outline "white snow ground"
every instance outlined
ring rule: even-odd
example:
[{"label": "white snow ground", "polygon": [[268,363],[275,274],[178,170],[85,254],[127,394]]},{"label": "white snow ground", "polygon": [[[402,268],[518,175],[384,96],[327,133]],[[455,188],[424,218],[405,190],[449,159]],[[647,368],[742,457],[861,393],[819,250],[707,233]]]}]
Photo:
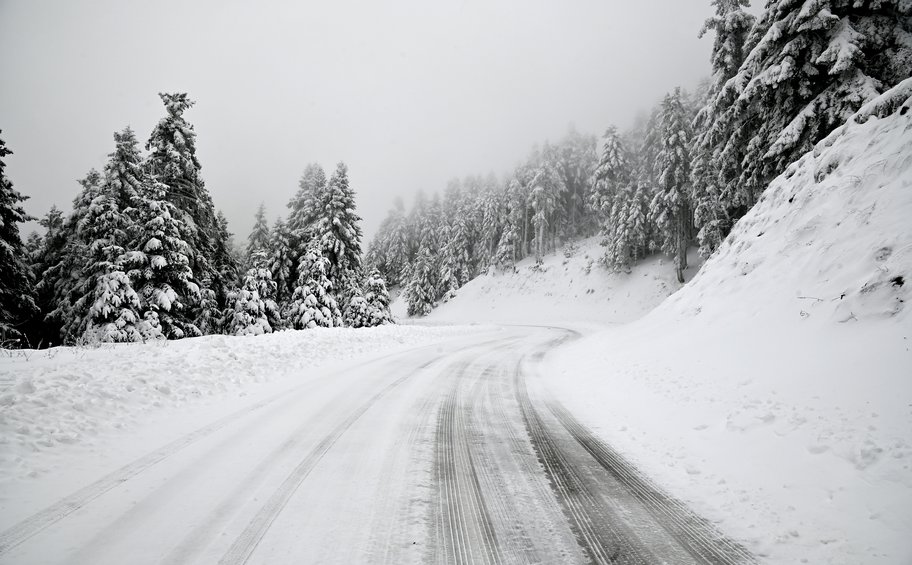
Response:
[{"label": "white snow ground", "polygon": [[[641,320],[592,335],[562,350],[550,359],[547,382],[569,409],[671,492],[680,496],[769,563],[889,564],[912,563],[912,458],[912,317],[908,306],[912,264],[912,110],[841,127],[772,183],[757,206],[746,216],[694,280]],[[912,78],[891,93],[912,107]]]},{"label": "white snow ground", "polygon": [[[63,496],[84,478],[91,477],[108,467],[115,468],[128,453],[138,457],[173,436],[187,432],[265,396],[286,390],[330,371],[338,365],[381,354],[387,354],[476,332],[477,328],[455,327],[384,326],[366,329],[318,329],[303,331],[288,331],[257,337],[212,336],[152,344],[123,344],[98,347],[62,347],[38,351],[5,351],[0,360],[0,530],[12,517],[11,507],[23,504],[37,509],[39,499],[52,500],[51,492]],[[96,460],[112,452],[111,446],[117,446],[115,460]]]}]

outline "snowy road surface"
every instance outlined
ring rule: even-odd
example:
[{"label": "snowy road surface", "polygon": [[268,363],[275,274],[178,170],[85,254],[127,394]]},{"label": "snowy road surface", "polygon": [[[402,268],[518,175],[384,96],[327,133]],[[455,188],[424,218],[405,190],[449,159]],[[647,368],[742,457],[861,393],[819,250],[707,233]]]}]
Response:
[{"label": "snowy road surface", "polygon": [[347,563],[748,563],[752,558],[683,505],[665,495],[550,397],[537,376],[539,363],[548,350],[575,336],[571,331],[555,328],[514,327],[373,359],[313,378],[288,392],[261,400],[161,446],[151,446],[149,454],[90,482],[59,501],[18,520],[0,534],[0,563]]}]

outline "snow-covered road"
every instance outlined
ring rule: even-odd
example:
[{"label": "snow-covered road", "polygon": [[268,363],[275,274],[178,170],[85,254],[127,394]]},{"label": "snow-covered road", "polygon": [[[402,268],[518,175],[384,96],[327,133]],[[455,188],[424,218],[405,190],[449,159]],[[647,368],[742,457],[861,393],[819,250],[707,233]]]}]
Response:
[{"label": "snow-covered road", "polygon": [[92,480],[68,496],[0,532],[0,563],[520,563],[750,563],[751,557],[676,500],[669,498],[576,420],[549,395],[537,372],[543,355],[575,334],[559,328],[513,327],[466,336],[337,368],[272,397],[265,397],[158,447],[127,465]]}]

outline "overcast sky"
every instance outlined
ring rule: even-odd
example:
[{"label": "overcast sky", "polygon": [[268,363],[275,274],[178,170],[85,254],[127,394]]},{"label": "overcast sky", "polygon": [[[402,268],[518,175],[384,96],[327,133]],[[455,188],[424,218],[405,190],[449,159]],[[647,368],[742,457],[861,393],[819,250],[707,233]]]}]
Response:
[{"label": "overcast sky", "polygon": [[256,205],[264,201],[271,221],[283,214],[306,164],[316,160],[330,173],[340,159],[348,164],[366,234],[371,236],[398,194],[409,204],[417,190],[438,191],[455,176],[508,172],[538,141],[561,138],[572,122],[582,132],[600,133],[612,122],[623,128],[674,86],[692,87],[707,71],[712,38],[696,39],[703,20],[711,14],[709,0],[487,1],[241,2],[222,0],[184,2],[0,0],[0,130],[13,155],[6,158],[8,175],[17,189],[30,197],[26,211],[40,217],[54,204],[68,211],[81,179],[92,166],[101,169],[113,147],[112,133],[130,124],[143,144],[163,112],[158,91],[187,91],[198,104],[185,114],[196,130],[203,177],[217,207],[225,212],[238,241],[247,237]]}]

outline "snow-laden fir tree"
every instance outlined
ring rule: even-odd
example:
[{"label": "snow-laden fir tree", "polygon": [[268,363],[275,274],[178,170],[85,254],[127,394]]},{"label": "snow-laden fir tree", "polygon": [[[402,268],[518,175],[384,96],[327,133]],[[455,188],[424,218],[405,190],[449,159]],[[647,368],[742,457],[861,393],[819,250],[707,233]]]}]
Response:
[{"label": "snow-laden fir tree", "polygon": [[354,193],[349,183],[347,167],[341,161],[330,179],[325,190],[321,192],[319,216],[315,223],[313,235],[319,239],[322,255],[329,261],[326,275],[332,283],[340,306],[344,310],[347,306],[349,298],[356,295],[355,284],[363,278],[361,261],[362,249],[361,245],[362,233],[360,225],[361,218],[356,214]]},{"label": "snow-laden fir tree", "polygon": [[327,181],[323,168],[317,162],[307,165],[299,182],[299,189],[287,205],[289,210],[288,228],[296,239],[300,242],[301,248],[297,251],[297,255],[303,254],[306,245],[310,238],[305,234],[313,229],[316,222],[321,215],[321,206],[323,202],[323,193],[326,189]]},{"label": "snow-laden fir tree", "polygon": [[227,326],[228,332],[233,335],[260,335],[273,332],[275,328],[270,322],[270,318],[276,319],[278,315],[278,308],[275,302],[269,296],[275,294],[275,284],[272,280],[269,270],[261,267],[249,269],[245,275],[243,285],[232,293],[230,300],[230,309]]},{"label": "snow-laden fir tree", "polygon": [[[65,332],[71,335],[81,334],[84,338],[88,332],[93,340],[137,341],[143,337],[135,327],[140,320],[138,301],[134,304],[135,294],[124,271],[123,262],[126,247],[135,228],[134,217],[138,200],[143,190],[141,164],[142,160],[135,136],[129,127],[122,132],[114,134],[115,147],[105,167],[103,180],[97,185],[87,183],[81,196],[74,204],[73,216],[76,223],[76,236],[84,246],[87,255],[80,258],[81,270],[80,297],[76,300],[74,312],[79,318],[64,326]],[[119,328],[114,332],[112,314],[116,310]],[[105,332],[96,330],[105,326]]]},{"label": "snow-laden fir tree", "polygon": [[354,192],[349,183],[347,166],[340,162],[321,195],[320,204],[320,215],[316,223],[315,231],[320,240],[324,256],[330,260],[330,274],[335,277],[344,272],[360,268],[361,264],[361,244],[362,234],[360,226],[361,219],[355,212]]},{"label": "snow-laden fir tree", "polygon": [[329,259],[323,256],[321,243],[314,239],[308,245],[300,260],[298,269],[299,277],[292,299],[292,306],[289,311],[287,322],[296,329],[307,329],[317,327],[337,327],[342,325],[342,315],[334,295],[333,285],[327,275],[330,265]]},{"label": "snow-laden fir tree", "polygon": [[556,232],[557,223],[556,218],[562,196],[567,189],[555,166],[554,151],[547,143],[542,151],[542,156],[530,185],[531,189],[529,200],[533,213],[531,221],[535,231],[534,247],[536,258],[541,259],[546,252],[554,248],[554,236]]},{"label": "snow-laden fir tree", "polygon": [[270,233],[266,217],[265,206],[262,202],[256,211],[253,229],[248,237],[248,241],[246,249],[246,263],[249,268],[261,268],[267,266],[269,259]]},{"label": "snow-laden fir tree", "polygon": [[9,339],[17,339],[23,334],[22,329],[25,323],[38,312],[33,291],[34,285],[28,266],[23,245],[19,231],[19,224],[30,220],[21,204],[27,198],[14,189],[11,181],[7,178],[5,170],[5,157],[12,153],[6,146],[4,141],[0,138],[0,271],[4,280],[0,287],[0,341],[5,343]]},{"label": "snow-laden fir tree", "polygon": [[148,172],[167,187],[165,197],[181,212],[189,215],[189,222],[194,228],[193,232],[188,234],[194,262],[191,266],[200,277],[208,277],[210,267],[208,260],[212,254],[217,231],[216,214],[212,200],[201,176],[201,166],[196,153],[196,132],[183,113],[195,104],[186,93],[159,93],[167,113],[155,127],[145,147],[150,153],[147,162]]},{"label": "snow-laden fir tree", "polygon": [[137,225],[134,237],[124,259],[133,286],[140,298],[144,311],[151,311],[157,318],[166,337],[172,339],[202,335],[199,328],[193,323],[191,309],[200,301],[200,290],[191,268],[193,251],[187,241],[194,232],[181,220],[183,216],[170,201],[166,200],[167,187],[151,178],[143,187],[137,206]]},{"label": "snow-laden fir tree", "polygon": [[435,266],[435,262],[428,247],[422,246],[419,250],[418,254],[411,266],[410,279],[404,291],[404,295],[407,302],[407,312],[409,316],[424,316],[430,313],[437,303],[436,290],[439,286],[438,277]]},{"label": "snow-laden fir tree", "polygon": [[203,309],[208,318],[198,321],[201,331],[206,334],[226,333],[228,320],[225,313],[229,306],[230,296],[239,283],[241,259],[233,247],[232,235],[228,228],[228,222],[220,210],[216,218],[219,234],[214,249],[214,254],[211,260],[213,271],[209,286],[211,290],[214,303],[210,309]]},{"label": "snow-laden fir tree", "polygon": [[662,251],[673,257],[678,282],[684,283],[683,271],[687,268],[687,248],[689,241],[691,215],[689,198],[690,190],[690,142],[689,122],[682,101],[681,88],[676,88],[674,92],[666,96],[663,101],[660,121],[661,135],[661,151],[657,158],[659,191],[655,195],[650,205],[650,215],[657,228]]},{"label": "snow-laden fir tree", "polygon": [[626,185],[629,181],[630,166],[628,160],[627,153],[616,127],[610,125],[603,136],[598,164],[594,176],[594,185],[590,201],[592,207],[603,219],[608,217],[618,194]]},{"label": "snow-laden fir tree", "polygon": [[912,74],[912,22],[908,0],[782,0],[768,3],[765,12],[747,36],[744,62],[710,102],[712,125],[708,134],[714,150],[713,164],[717,170],[723,204],[738,218],[754,203],[766,185],[864,104]]},{"label": "snow-laden fir tree", "polygon": [[[110,203],[110,199],[104,197],[103,177],[96,169],[91,169],[84,179],[80,179],[81,190],[73,201],[73,211],[65,220],[66,240],[57,263],[51,266],[43,276],[53,286],[52,309],[47,318],[60,327],[60,338],[66,343],[74,343],[79,340],[86,329],[88,310],[93,299],[91,295],[95,289],[97,272],[92,268],[95,262],[89,247],[93,242],[85,231],[85,227],[95,228],[88,217],[95,214],[106,215],[105,205],[97,203]],[[101,241],[99,246],[94,247],[96,252],[105,253],[104,246],[105,242]]]},{"label": "snow-laden fir tree", "polygon": [[651,200],[648,185],[643,180],[634,180],[632,185],[626,187],[614,204],[610,216],[609,230],[605,232],[603,244],[607,247],[604,257],[606,265],[614,270],[629,271],[630,267],[650,252],[650,225],[648,217],[649,207]]},{"label": "snow-laden fir tree", "polygon": [[95,300],[89,307],[87,328],[83,335],[83,339],[89,342],[136,342],[159,339],[163,339],[160,326],[157,322],[157,318],[145,319],[141,318],[142,305],[139,297],[134,290],[127,274],[120,270],[111,270],[98,278],[92,295]]},{"label": "snow-laden fir tree", "polygon": [[275,299],[280,305],[284,309],[290,301],[295,287],[296,279],[296,264],[298,259],[295,252],[295,246],[292,233],[282,219],[278,218],[270,231],[268,246],[268,256],[266,265],[276,285]]},{"label": "snow-laden fir tree", "polygon": [[378,269],[384,278],[392,285],[402,284],[403,280],[403,274],[407,267],[409,261],[408,252],[408,230],[403,203],[400,198],[396,198],[393,207],[381,224],[365,255],[365,263],[371,267]]},{"label": "snow-laden fir tree", "polygon": [[[693,161],[691,175],[692,192],[691,197],[694,209],[694,224],[698,231],[697,236],[701,256],[708,257],[720,244],[731,225],[727,207],[723,201],[723,185],[731,181],[720,179],[720,173],[732,177],[732,171],[723,172],[716,164],[721,147],[716,143],[711,133],[714,119],[712,102],[708,102],[698,112],[694,121]],[[748,0],[712,0],[715,10],[714,16],[706,20],[699,37],[712,30],[715,34],[711,58],[712,78],[708,93],[709,101],[713,100],[737,72],[744,60],[746,39],[756,19],[742,8],[749,6]]]},{"label": "snow-laden fir tree", "polygon": [[380,325],[389,324],[393,322],[389,307],[390,301],[390,297],[385,282],[377,269],[373,269],[369,274],[364,286],[364,298],[366,302],[367,310],[367,321],[365,325],[370,327]]},{"label": "snow-laden fir tree", "polygon": [[57,345],[61,343],[61,323],[49,315],[55,309],[57,280],[65,273],[58,267],[63,261],[67,247],[74,236],[62,211],[53,205],[46,215],[38,220],[45,234],[40,239],[40,246],[30,257],[29,267],[37,281],[35,291],[39,314],[29,325],[29,335],[35,345]]}]

